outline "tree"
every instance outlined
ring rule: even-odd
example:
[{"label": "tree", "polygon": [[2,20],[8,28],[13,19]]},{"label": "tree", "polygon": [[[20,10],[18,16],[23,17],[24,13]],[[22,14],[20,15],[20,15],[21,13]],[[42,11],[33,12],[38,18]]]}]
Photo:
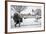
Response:
[{"label": "tree", "polygon": [[24,6],[14,5],[13,7],[16,11],[20,13],[22,11],[26,9],[26,6]]}]

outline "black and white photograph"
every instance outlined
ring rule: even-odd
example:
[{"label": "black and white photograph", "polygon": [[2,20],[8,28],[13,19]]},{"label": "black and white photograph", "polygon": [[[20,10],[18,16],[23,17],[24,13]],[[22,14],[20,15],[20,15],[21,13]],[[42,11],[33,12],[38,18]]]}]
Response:
[{"label": "black and white photograph", "polygon": [[40,27],[41,25],[41,17],[42,19],[41,14],[41,7],[39,6],[23,6],[19,5],[21,6],[17,5],[11,5],[11,9],[10,14],[11,12],[10,16],[11,14],[11,28],[24,27]]},{"label": "black and white photograph", "polygon": [[8,5],[7,9],[8,7],[8,24],[7,22],[8,26],[7,24],[8,30],[8,32],[20,32],[27,31],[31,31],[44,30],[44,4],[33,3],[29,3],[17,2],[9,2],[7,3]]}]

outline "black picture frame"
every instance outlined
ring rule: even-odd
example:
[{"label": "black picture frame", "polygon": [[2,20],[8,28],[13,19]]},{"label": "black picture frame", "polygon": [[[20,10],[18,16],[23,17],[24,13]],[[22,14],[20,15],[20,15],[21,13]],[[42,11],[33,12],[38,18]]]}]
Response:
[{"label": "black picture frame", "polygon": [[[41,2],[34,2],[22,1],[5,1],[5,32],[6,34],[9,33],[22,33],[33,32],[40,32],[45,31],[45,3]],[[33,3],[40,4],[44,4],[44,30],[33,31],[29,31],[17,32],[7,32],[7,2],[16,2],[27,3]]]}]

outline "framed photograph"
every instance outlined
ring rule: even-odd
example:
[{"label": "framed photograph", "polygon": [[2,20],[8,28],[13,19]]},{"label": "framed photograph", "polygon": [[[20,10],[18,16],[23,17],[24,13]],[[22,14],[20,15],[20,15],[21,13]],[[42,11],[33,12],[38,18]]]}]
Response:
[{"label": "framed photograph", "polygon": [[45,31],[45,3],[41,2],[32,2],[20,1],[6,1],[5,4],[5,32],[12,33],[18,33],[31,32],[38,32]]}]

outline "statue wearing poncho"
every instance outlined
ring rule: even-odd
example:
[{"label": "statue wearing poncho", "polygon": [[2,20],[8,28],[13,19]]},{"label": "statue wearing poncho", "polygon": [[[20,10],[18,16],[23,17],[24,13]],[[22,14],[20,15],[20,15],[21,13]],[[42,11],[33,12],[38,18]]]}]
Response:
[{"label": "statue wearing poncho", "polygon": [[17,13],[14,13],[13,19],[16,24],[15,23],[15,27],[18,23],[20,28],[20,22],[22,22],[22,17],[20,13],[20,12],[24,10],[26,6],[15,6],[14,9],[15,9]]}]

